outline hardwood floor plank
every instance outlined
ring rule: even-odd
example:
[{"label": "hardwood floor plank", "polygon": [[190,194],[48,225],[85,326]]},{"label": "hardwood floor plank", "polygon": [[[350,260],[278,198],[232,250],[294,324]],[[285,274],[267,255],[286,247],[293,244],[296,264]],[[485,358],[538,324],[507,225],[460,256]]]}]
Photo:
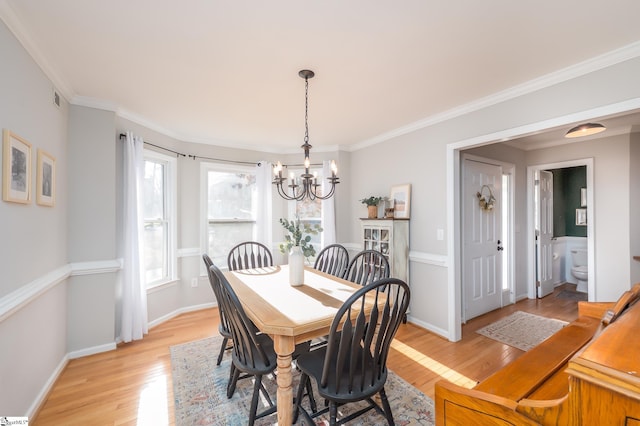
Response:
[{"label": "hardwood floor plank", "polygon": [[[30,420],[32,425],[137,425],[141,416],[160,416],[153,424],[175,425],[174,403],[169,346],[218,335],[218,316],[216,308],[182,314],[153,328],[143,340],[119,345],[116,350],[72,360],[66,366],[37,414]],[[443,377],[463,386],[482,380],[525,352],[479,335],[474,331],[518,310],[571,322],[577,318],[577,302],[555,297],[565,286],[557,288],[554,293],[540,300],[525,300],[471,320],[463,326],[462,341],[454,343],[412,324],[401,325],[388,359],[388,367],[433,399],[435,383]],[[155,395],[155,399],[148,400],[148,395]],[[148,413],[145,406],[152,407]]]}]

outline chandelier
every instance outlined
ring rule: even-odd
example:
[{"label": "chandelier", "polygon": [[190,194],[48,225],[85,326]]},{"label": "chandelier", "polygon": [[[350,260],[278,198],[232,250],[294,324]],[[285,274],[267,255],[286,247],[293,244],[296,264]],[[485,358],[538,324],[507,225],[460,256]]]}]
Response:
[{"label": "chandelier", "polygon": [[337,175],[337,168],[334,161],[331,162],[331,176],[327,178],[329,188],[322,194],[322,184],[318,183],[317,172],[313,174],[310,173],[311,161],[310,163],[309,152],[312,147],[309,143],[308,120],[308,79],[314,77],[314,72],[310,70],[302,70],[297,74],[305,80],[305,130],[304,143],[301,147],[304,151],[304,172],[297,178],[292,171],[289,175],[289,180],[287,186],[287,177],[282,177],[283,165],[279,160],[274,167],[274,177],[273,184],[276,185],[279,195],[286,200],[292,200],[301,201],[307,198],[311,200],[319,199],[324,200],[330,198],[335,193],[335,187],[339,182]]}]

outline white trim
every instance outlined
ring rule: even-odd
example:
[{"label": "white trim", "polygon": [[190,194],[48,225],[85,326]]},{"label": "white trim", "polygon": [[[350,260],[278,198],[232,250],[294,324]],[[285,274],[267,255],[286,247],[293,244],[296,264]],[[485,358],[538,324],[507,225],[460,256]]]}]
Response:
[{"label": "white trim", "polygon": [[112,342],[105,344],[91,347],[75,351],[70,352],[66,355],[68,359],[74,359],[92,355],[100,353],[107,352],[114,350],[117,348],[116,342]]},{"label": "white trim", "polygon": [[446,330],[436,327],[431,324],[418,320],[414,317],[410,315],[407,316],[407,321],[427,330],[441,336],[445,338],[449,338],[449,334]]},{"label": "white trim", "polygon": [[45,401],[49,393],[59,377],[62,373],[67,365],[69,360],[69,356],[65,355],[62,359],[49,378],[31,405],[28,409],[26,415],[28,417],[33,417],[37,413],[41,406]]},{"label": "white trim", "polygon": [[201,255],[201,249],[197,247],[192,247],[188,248],[182,248],[177,250],[177,257],[179,258],[192,257],[196,257]]},{"label": "white trim", "polygon": [[62,266],[44,275],[0,298],[0,323],[14,313],[33,301],[43,293],[72,276],[86,275],[116,272],[122,268],[121,259],[113,260],[73,263]]},{"label": "white trim", "polygon": [[211,302],[208,303],[180,308],[167,314],[160,317],[148,323],[149,329],[159,325],[181,314],[210,308],[217,307],[216,303]]},{"label": "white trim", "polygon": [[425,264],[442,267],[448,267],[448,256],[423,252],[415,251],[409,251],[409,261],[413,262]]},{"label": "white trim", "polygon": [[0,322],[4,320],[48,290],[52,288],[59,283],[67,279],[71,274],[71,265],[65,265],[40,277],[29,283],[0,298]]},{"label": "white trim", "polygon": [[349,251],[360,251],[363,249],[363,245],[360,243],[340,243]]},{"label": "white trim", "polygon": [[79,262],[70,264],[71,270],[71,276],[91,275],[105,273],[111,273],[116,272],[122,269],[123,260],[120,258],[118,259],[101,261]]}]

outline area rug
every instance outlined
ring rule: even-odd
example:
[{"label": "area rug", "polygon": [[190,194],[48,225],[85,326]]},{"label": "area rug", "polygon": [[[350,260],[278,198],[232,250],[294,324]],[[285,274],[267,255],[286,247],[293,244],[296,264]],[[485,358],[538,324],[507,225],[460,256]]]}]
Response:
[{"label": "area rug", "polygon": [[[225,396],[230,363],[230,354],[226,354],[220,366],[215,365],[222,339],[218,336],[175,346],[170,348],[175,407],[176,426],[207,425],[245,425],[247,422],[253,384],[252,379],[239,380],[235,394],[230,400]],[[433,401],[390,370],[385,387],[396,425],[434,425],[435,411]],[[384,418],[373,410],[348,424],[352,425],[374,425],[387,424]],[[273,377],[262,379],[274,402],[277,386]],[[255,424],[263,426],[277,424],[276,414],[258,420]],[[358,410],[358,403],[340,407],[340,416]],[[316,420],[317,425],[329,425],[328,416]],[[296,391],[300,373],[294,372],[294,392]],[[316,400],[322,406],[322,400],[316,394]],[[259,404],[266,404],[263,400]]]},{"label": "area rug", "polygon": [[552,335],[568,323],[560,320],[547,318],[521,311],[517,311],[510,315],[476,331],[478,333],[482,335],[517,348],[526,351],[534,347]]}]

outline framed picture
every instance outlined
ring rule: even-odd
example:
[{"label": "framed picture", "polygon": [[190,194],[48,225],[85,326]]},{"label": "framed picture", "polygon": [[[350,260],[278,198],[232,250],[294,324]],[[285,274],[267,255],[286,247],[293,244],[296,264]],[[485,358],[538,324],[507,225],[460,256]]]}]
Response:
[{"label": "framed picture", "polygon": [[394,218],[410,218],[410,206],[411,184],[403,184],[401,185],[396,185],[391,188],[391,192],[390,199],[392,206],[394,210]]},{"label": "framed picture", "polygon": [[31,144],[22,138],[4,128],[3,133],[3,200],[6,201],[26,204],[31,202]]},{"label": "framed picture", "polygon": [[37,165],[36,188],[36,203],[45,206],[55,206],[55,187],[56,181],[55,158],[48,153],[38,148],[37,155]]},{"label": "framed picture", "polygon": [[587,210],[585,209],[576,209],[576,225],[579,226],[586,226],[587,224]]},{"label": "framed picture", "polygon": [[581,207],[587,207],[587,189],[585,188],[581,188]]}]

